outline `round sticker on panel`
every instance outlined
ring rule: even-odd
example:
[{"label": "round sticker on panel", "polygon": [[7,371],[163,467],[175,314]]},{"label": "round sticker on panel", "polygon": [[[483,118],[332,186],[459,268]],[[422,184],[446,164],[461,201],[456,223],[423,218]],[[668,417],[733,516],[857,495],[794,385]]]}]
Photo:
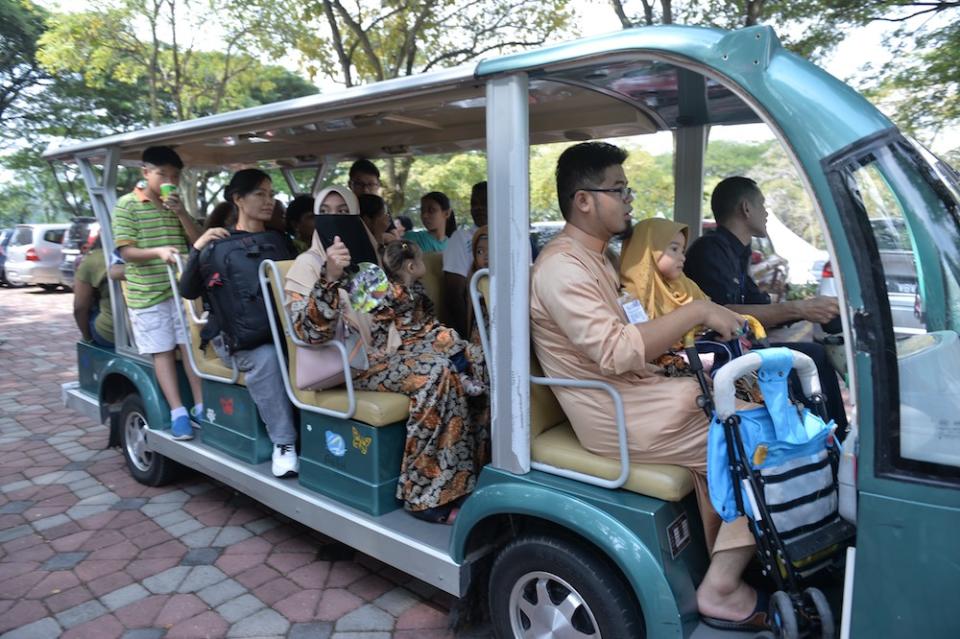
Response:
[{"label": "round sticker on panel", "polygon": [[337,457],[343,457],[346,452],[346,447],[345,442],[342,436],[334,432],[328,430],[325,432],[326,446],[330,453]]}]

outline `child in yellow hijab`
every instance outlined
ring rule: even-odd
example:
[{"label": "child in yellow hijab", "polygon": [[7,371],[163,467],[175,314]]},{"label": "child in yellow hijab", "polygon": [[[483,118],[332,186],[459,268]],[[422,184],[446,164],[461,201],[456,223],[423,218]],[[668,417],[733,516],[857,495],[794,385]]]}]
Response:
[{"label": "child in yellow hijab", "polygon": [[[649,320],[660,317],[694,300],[701,299],[710,300],[697,284],[684,275],[683,269],[688,238],[688,226],[661,218],[650,218],[636,224],[622,251],[620,272],[623,288],[639,301]],[[682,344],[678,343],[671,350],[652,362],[662,368],[667,376],[685,376],[693,374],[686,360],[679,354],[682,350]],[[763,399],[753,383],[737,383],[737,395],[742,399],[758,403]]]}]

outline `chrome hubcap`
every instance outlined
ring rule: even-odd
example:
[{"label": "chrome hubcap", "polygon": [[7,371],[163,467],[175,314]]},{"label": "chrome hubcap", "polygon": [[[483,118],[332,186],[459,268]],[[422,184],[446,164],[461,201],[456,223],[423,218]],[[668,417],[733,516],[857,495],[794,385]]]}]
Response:
[{"label": "chrome hubcap", "polygon": [[597,639],[601,637],[595,617],[580,594],[564,580],[548,572],[537,571],[524,574],[515,584],[510,594],[509,607],[511,618],[511,625],[514,637],[526,639]]},{"label": "chrome hubcap", "polygon": [[147,449],[146,438],[147,422],[143,415],[138,412],[131,412],[127,417],[124,424],[125,444],[126,453],[128,458],[138,470],[145,472],[150,470],[154,455]]}]

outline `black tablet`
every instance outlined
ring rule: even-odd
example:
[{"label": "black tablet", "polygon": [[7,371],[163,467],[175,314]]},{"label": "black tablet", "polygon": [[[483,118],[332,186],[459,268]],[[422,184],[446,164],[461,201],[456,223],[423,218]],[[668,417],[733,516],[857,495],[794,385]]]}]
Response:
[{"label": "black tablet", "polygon": [[357,215],[328,215],[315,215],[315,224],[316,230],[325,249],[330,247],[338,235],[350,252],[352,272],[359,263],[367,262],[378,264],[377,254],[362,219]]}]

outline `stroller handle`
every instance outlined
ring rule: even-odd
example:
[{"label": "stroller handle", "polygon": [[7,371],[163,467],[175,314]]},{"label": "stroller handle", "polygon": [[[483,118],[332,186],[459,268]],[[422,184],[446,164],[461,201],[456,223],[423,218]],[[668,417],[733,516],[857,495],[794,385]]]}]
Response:
[{"label": "stroller handle", "polygon": [[[718,371],[714,380],[716,414],[722,422],[736,413],[735,381],[740,378],[757,371],[761,366],[762,360],[759,354],[754,351],[732,360]],[[816,366],[810,357],[798,351],[790,351],[793,358],[793,368],[798,374],[805,396],[809,398],[821,392]]]}]

